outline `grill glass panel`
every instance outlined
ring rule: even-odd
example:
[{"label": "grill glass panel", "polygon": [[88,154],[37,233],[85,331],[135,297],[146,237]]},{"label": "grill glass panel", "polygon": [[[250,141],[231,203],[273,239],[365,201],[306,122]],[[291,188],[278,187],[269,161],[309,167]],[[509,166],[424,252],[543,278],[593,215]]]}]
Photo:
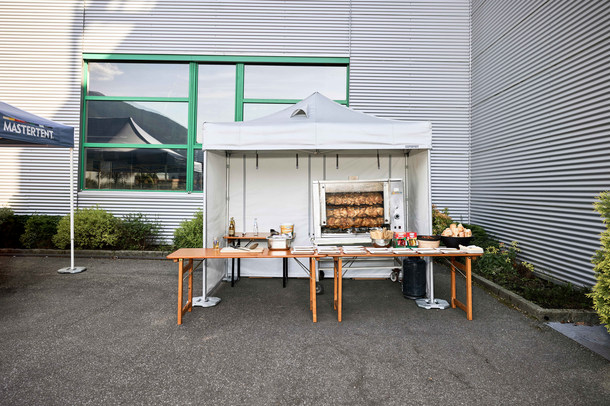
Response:
[{"label": "grill glass panel", "polygon": [[326,221],[326,226],[322,228],[322,233],[367,233],[371,228],[378,227],[384,226],[384,210],[383,206],[384,200],[383,192],[350,192],[346,193],[327,193],[325,197]]}]

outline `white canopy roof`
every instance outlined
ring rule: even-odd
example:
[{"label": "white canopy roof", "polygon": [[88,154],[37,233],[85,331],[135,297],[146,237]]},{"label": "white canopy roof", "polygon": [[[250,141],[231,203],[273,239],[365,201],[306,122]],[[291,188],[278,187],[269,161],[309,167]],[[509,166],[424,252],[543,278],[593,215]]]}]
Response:
[{"label": "white canopy roof", "polygon": [[295,105],[265,117],[243,122],[219,123],[204,123],[201,142],[204,150],[321,150],[352,149],[356,150],[369,149],[431,149],[431,123],[427,121],[419,122],[407,122],[384,119],[354,111],[333,101],[318,93],[315,93]]}]

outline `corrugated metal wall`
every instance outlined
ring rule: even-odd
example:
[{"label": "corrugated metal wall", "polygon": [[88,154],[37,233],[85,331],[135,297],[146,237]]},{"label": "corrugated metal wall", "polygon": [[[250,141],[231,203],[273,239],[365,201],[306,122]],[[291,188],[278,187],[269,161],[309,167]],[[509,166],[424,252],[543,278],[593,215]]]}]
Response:
[{"label": "corrugated metal wall", "polygon": [[[48,117],[60,121],[68,114],[67,124],[78,126],[81,40],[82,52],[95,53],[302,56],[351,56],[350,103],[355,109],[383,117],[405,120],[430,120],[433,124],[433,201],[441,207],[449,206],[453,215],[467,218],[468,194],[469,0],[421,1],[272,1],[118,1],[86,1],[83,38],[83,2],[59,2],[45,23],[50,27],[48,32],[39,32],[29,24],[39,10],[41,18],[50,15],[38,3],[18,2],[0,4],[0,10],[13,9],[20,17],[5,30],[12,43],[0,43],[0,52],[8,52],[30,40],[26,48],[31,54],[29,61],[16,58],[7,72],[14,80],[54,89],[42,105],[59,107]],[[167,236],[180,219],[200,207],[199,194],[143,193],[141,201],[131,193],[85,191],[79,194],[79,206],[86,206],[97,203],[117,214],[143,210],[148,213],[158,213],[168,227]],[[48,166],[57,166],[47,175],[53,184],[44,183],[38,195],[31,188],[15,190],[14,174],[0,180],[0,188],[13,190],[4,194],[0,202],[8,202],[20,212],[30,212],[36,207],[54,206],[44,193],[66,194],[67,166],[61,167],[68,152],[54,151],[41,155],[33,151],[29,159],[50,155]],[[35,106],[32,93],[3,81],[0,85],[0,96],[7,101],[22,101],[16,105],[27,109]],[[40,60],[40,55],[47,52],[53,55],[48,64],[70,70],[57,77]],[[19,174],[22,184],[36,183],[35,169],[26,169]],[[61,51],[41,50],[37,44],[52,38]],[[64,107],[62,91],[70,96]],[[14,150],[0,152],[14,157]],[[35,113],[44,114],[45,110],[30,109]],[[57,40],[59,33],[68,37]]]},{"label": "corrugated metal wall", "polygon": [[523,259],[535,264],[537,268],[578,284],[594,284],[594,278],[590,259],[599,245],[599,234],[603,228],[598,214],[593,212],[592,203],[599,192],[610,189],[610,136],[610,94],[607,89],[610,82],[610,1],[538,1],[508,2],[500,0],[474,2],[472,13],[472,153],[471,217],[474,223],[482,225],[505,241],[517,240],[522,243]]},{"label": "corrugated metal wall", "polygon": [[449,207],[453,218],[468,221],[468,173],[470,72],[469,59],[469,1],[353,1],[351,32],[350,105],[354,109],[381,117],[402,120],[425,120],[433,123],[432,177],[432,202],[440,207]]},{"label": "corrugated metal wall", "polygon": [[[77,138],[80,113],[80,92],[82,55],[83,1],[58,0],[54,2],[13,1],[1,1],[0,9],[0,100],[30,112],[77,128],[76,133]],[[44,148],[0,148],[0,205],[9,205],[19,214],[26,214],[35,212],[51,214],[66,214],[69,210],[69,150]]]}]

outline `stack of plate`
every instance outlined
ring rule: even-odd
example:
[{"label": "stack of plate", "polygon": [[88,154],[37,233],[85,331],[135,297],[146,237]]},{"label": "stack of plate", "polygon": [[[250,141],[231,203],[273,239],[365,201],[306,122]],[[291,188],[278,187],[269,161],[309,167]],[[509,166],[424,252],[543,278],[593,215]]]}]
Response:
[{"label": "stack of plate", "polygon": [[409,248],[393,248],[392,251],[394,254],[401,255],[416,255],[417,253],[417,252]]},{"label": "stack of plate", "polygon": [[416,250],[418,253],[425,254],[429,254],[438,253],[440,252],[438,248],[416,248]]},{"label": "stack of plate", "polygon": [[392,252],[393,251],[389,248],[375,248],[367,247],[366,250],[370,252],[368,253],[375,254],[391,254]]},{"label": "stack of plate", "polygon": [[343,246],[342,249],[344,254],[349,255],[351,254],[356,255],[366,254],[367,253],[364,247],[362,246]]},{"label": "stack of plate", "polygon": [[298,255],[315,254],[316,248],[317,247],[311,246],[296,246],[292,248],[291,253],[294,255]]},{"label": "stack of plate", "polygon": [[339,254],[341,253],[340,249],[336,246],[318,246],[317,249],[319,254],[328,255]]}]

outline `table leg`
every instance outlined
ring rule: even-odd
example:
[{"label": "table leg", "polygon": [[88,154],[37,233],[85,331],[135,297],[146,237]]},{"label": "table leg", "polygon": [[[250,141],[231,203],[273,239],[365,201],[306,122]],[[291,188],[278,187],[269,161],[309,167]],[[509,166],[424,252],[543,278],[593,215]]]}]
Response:
[{"label": "table leg", "polygon": [[466,257],[466,287],[467,301],[466,305],[467,309],[467,319],[472,321],[472,286],[471,263],[471,257]]},{"label": "table leg", "polygon": [[451,304],[452,308],[456,308],[456,306],[455,301],[457,297],[456,294],[456,281],[455,268],[455,264],[456,260],[455,257],[451,257]]},{"label": "table leg", "polygon": [[283,258],[283,288],[287,287],[286,286],[287,275],[287,271],[288,263],[287,264],[288,259],[287,258]]},{"label": "table leg", "polygon": [[188,301],[189,305],[188,310],[190,312],[192,311],[193,301],[193,258],[189,259],[189,267],[190,271],[189,271],[188,292]]},{"label": "table leg", "polygon": [[183,259],[178,259],[179,265],[179,274],[178,297],[178,313],[177,324],[180,325],[182,324],[182,312],[183,290],[183,278],[184,274]]},{"label": "table leg", "polygon": [[334,290],[334,309],[337,310],[338,306],[338,271],[337,273],[338,265],[337,258],[333,258],[333,263],[334,271],[333,269],[334,279],[334,284],[333,282]]},{"label": "table leg", "polygon": [[241,277],[241,260],[239,257],[237,260],[237,280],[239,281]]},{"label": "table leg", "polygon": [[311,304],[313,315],[313,322],[316,323],[317,321],[317,314],[316,291],[316,266],[314,258],[310,258],[310,292]]},{"label": "table leg", "polygon": [[235,258],[232,258],[232,262],[231,279],[231,287],[234,287],[235,280],[234,276],[235,268]]},{"label": "table leg", "polygon": [[338,276],[339,280],[338,287],[338,322],[342,322],[342,275],[343,277],[342,268],[342,259],[343,258],[339,257],[338,262]]}]

